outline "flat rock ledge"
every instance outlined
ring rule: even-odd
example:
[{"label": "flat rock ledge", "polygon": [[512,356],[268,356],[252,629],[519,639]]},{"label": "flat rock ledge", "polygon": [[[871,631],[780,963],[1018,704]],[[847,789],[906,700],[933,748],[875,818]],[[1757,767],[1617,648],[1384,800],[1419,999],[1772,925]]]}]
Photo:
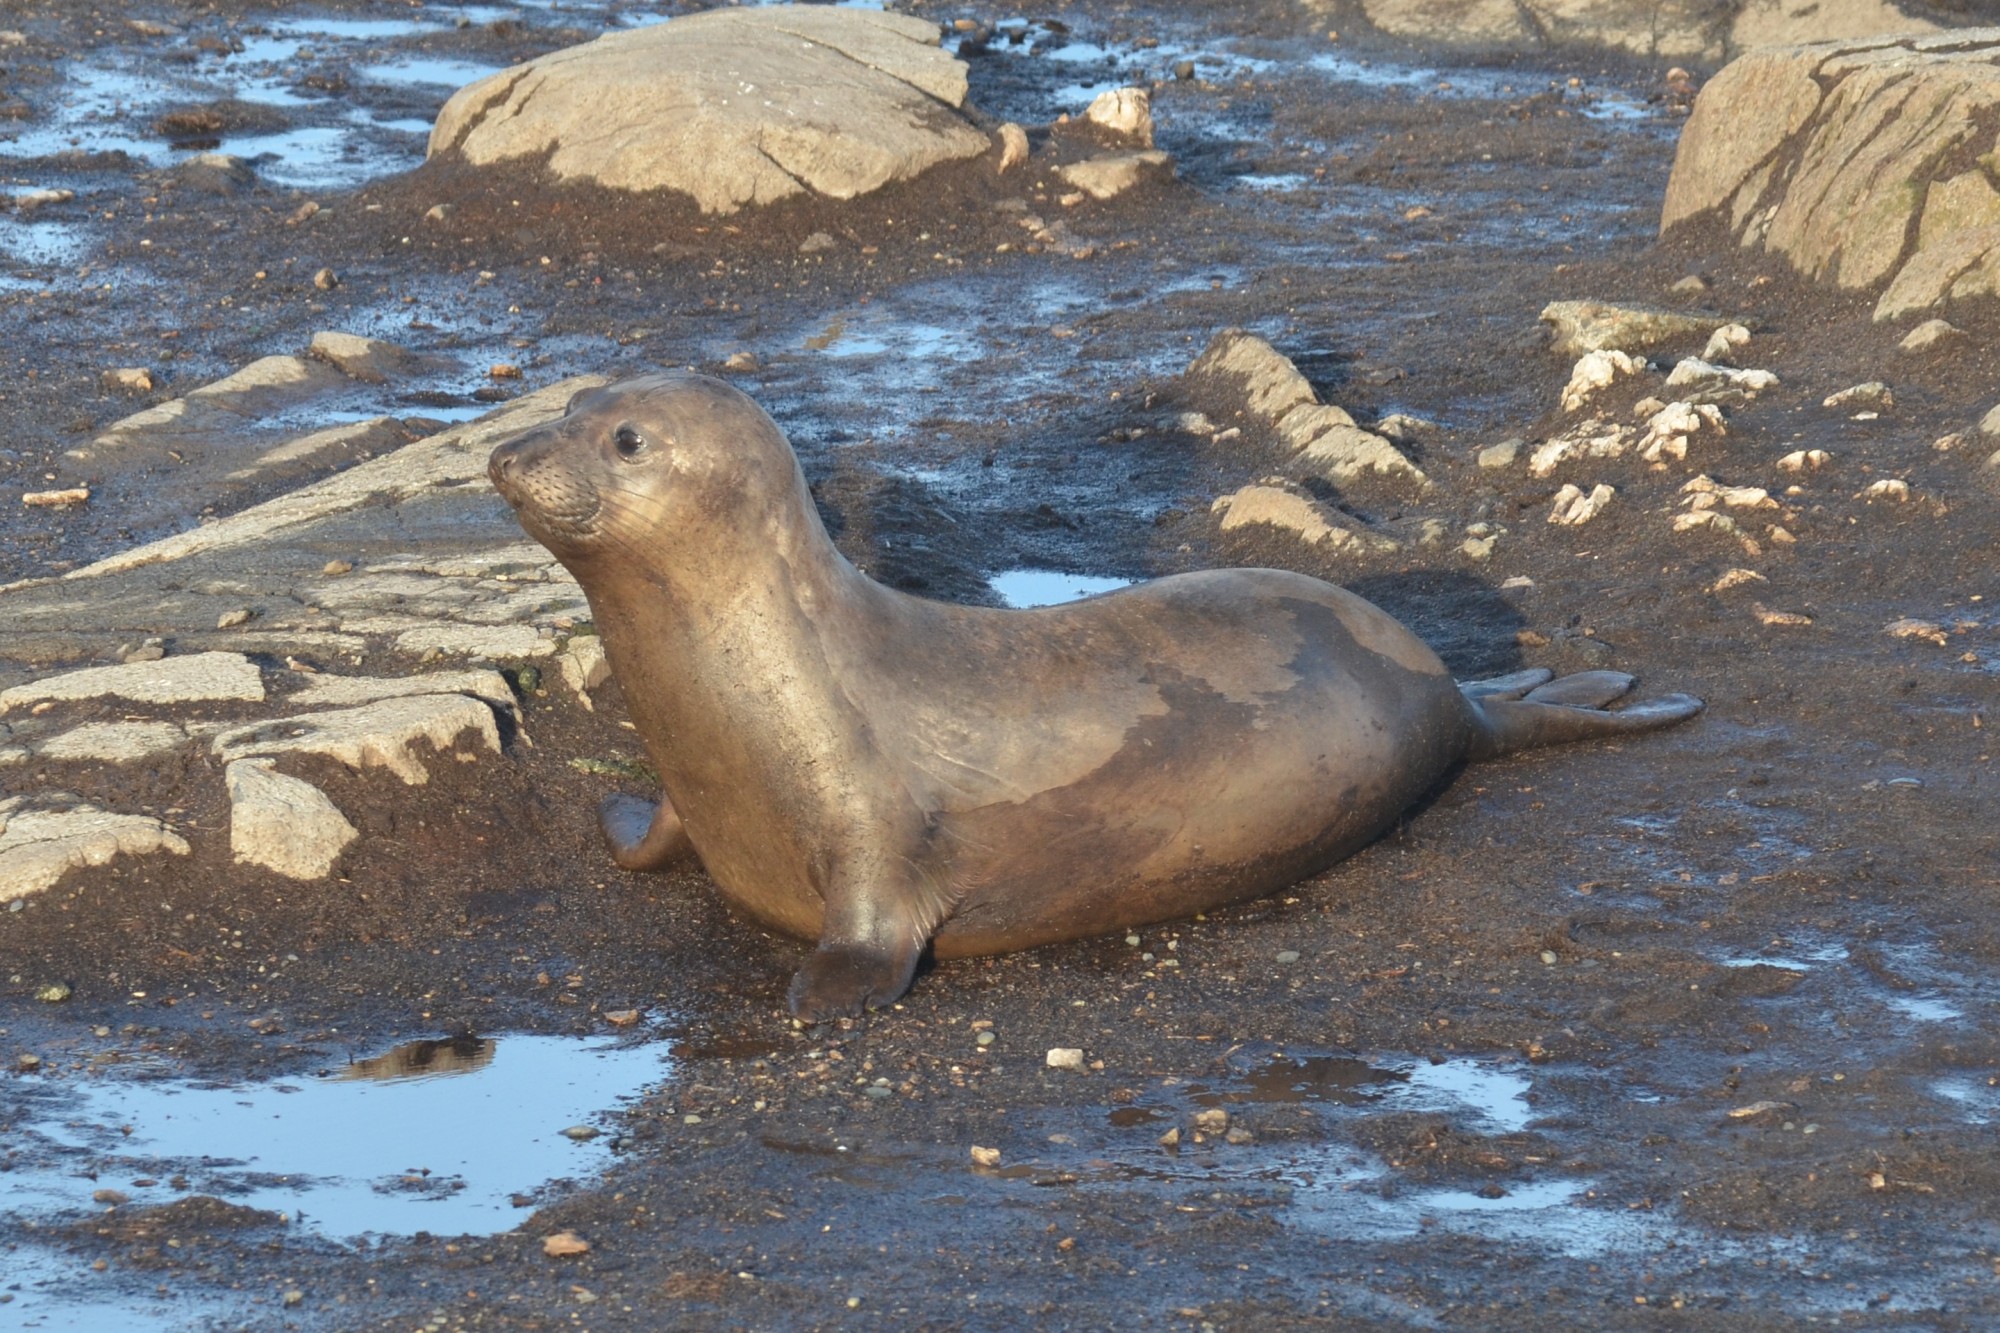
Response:
[{"label": "flat rock ledge", "polygon": [[63,793],[49,793],[37,798],[21,797],[0,800],[0,902],[23,898],[53,886],[67,872],[76,867],[103,866],[119,856],[141,856],[162,852],[186,856],[191,850],[186,840],[151,816],[108,812]]},{"label": "flat rock ledge", "polygon": [[1717,219],[1738,245],[1782,255],[1801,275],[1848,290],[1880,290],[1873,317],[1884,321],[1971,298],[2000,295],[2000,193],[1991,163],[1991,126],[2000,115],[2000,28],[1982,28],[1901,40],[1876,39],[1754,52],[1724,68],[1700,93],[1679,145],[1662,215],[1662,233],[1698,219]]},{"label": "flat rock ledge", "polygon": [[1387,482],[1428,489],[1430,480],[1389,439],[1360,428],[1343,408],[1320,402],[1317,393],[1292,362],[1262,338],[1239,328],[1219,332],[1187,371],[1187,378],[1198,392],[1218,393],[1233,405],[1233,415],[1246,417],[1268,430],[1293,451],[1294,460],[1304,471],[1340,486]]},{"label": "flat rock ledge", "polygon": [[0,691],[0,715],[16,707],[108,697],[149,704],[175,704],[221,701],[261,701],[265,696],[261,674],[243,653],[208,652],[191,655],[69,671]]},{"label": "flat rock ledge", "polygon": [[935,24],[906,15],[846,8],[778,4],[770,7],[712,10],[602,37],[497,73],[459,90],[441,110],[430,137],[429,156],[455,152],[478,168],[520,158],[543,158],[554,177],[633,192],[670,190],[691,196],[705,213],[725,215],[807,193],[844,201],[911,178],[939,164],[981,156],[993,147],[989,136],[964,115],[967,65],[940,48]]},{"label": "flat rock ledge", "polygon": [[1362,10],[1372,25],[1398,37],[1466,49],[1511,51],[1571,47],[1607,48],[1645,57],[1719,61],[1752,48],[1809,41],[1929,33],[1939,25],[1903,10],[1894,0],[1748,0],[1719,4],[1709,0],[1362,0]]}]

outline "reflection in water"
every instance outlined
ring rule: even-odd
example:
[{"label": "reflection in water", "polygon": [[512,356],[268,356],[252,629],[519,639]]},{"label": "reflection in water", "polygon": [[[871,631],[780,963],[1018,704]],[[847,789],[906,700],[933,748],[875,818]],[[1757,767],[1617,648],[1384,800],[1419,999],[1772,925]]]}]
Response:
[{"label": "reflection in water", "polygon": [[469,1073],[483,1068],[492,1063],[496,1042],[468,1035],[442,1040],[419,1040],[403,1044],[382,1055],[353,1062],[333,1077],[341,1079],[364,1079],[387,1081]]},{"label": "reflection in water", "polygon": [[14,1170],[0,1174],[0,1215],[50,1215],[90,1209],[93,1191],[114,1185],[131,1196],[127,1208],[162,1205],[192,1192],[226,1197],[238,1205],[290,1214],[304,1227],[330,1237],[386,1233],[490,1234],[514,1226],[531,1196],[555,1179],[591,1177],[609,1164],[611,1136],[566,1136],[672,1072],[661,1045],[535,1036],[424,1040],[320,1074],[264,1083],[219,1085],[174,1079],[81,1078],[49,1084],[35,1114],[14,1125],[27,1144]]}]

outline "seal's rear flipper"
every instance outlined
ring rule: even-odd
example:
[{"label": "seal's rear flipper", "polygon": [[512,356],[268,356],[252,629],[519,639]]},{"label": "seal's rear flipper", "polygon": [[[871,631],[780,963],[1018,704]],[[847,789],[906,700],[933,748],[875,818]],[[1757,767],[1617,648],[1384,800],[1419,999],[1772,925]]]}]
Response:
[{"label": "seal's rear flipper", "polygon": [[676,812],[664,796],[657,804],[620,792],[605,798],[599,808],[599,824],[616,864],[627,870],[641,872],[660,871],[694,855],[694,849]]},{"label": "seal's rear flipper", "polygon": [[1498,677],[1459,683],[1459,689],[1469,699],[1501,698],[1517,699],[1552,679],[1554,673],[1546,668],[1531,668]]},{"label": "seal's rear flipper", "polygon": [[1523,697],[1527,702],[1552,704],[1591,709],[1599,709],[1630,692],[1637,679],[1627,673],[1604,670],[1591,670],[1568,675],[1530,690]]},{"label": "seal's rear flipper", "polygon": [[[1638,704],[1616,712],[1557,703],[1492,698],[1467,700],[1480,729],[1467,756],[1474,762],[1525,749],[1652,730],[1686,720],[1703,710],[1702,701],[1690,695],[1676,694]],[[1553,690],[1574,676],[1546,688]],[[1588,694],[1589,688],[1578,688],[1579,695]],[[1602,681],[1592,688],[1604,688]]]}]

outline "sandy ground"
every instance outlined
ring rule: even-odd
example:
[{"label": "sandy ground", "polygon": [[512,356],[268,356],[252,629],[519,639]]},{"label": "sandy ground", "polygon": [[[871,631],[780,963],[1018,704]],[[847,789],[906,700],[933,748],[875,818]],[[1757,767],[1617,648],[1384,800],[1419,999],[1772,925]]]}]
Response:
[{"label": "sandy ground", "polygon": [[[101,1176],[131,1203],[0,1219],[13,1261],[66,1274],[0,1308],[0,1327],[505,1328],[1111,1327],[1990,1327],[2000,1314],[1994,774],[1996,495],[1979,448],[1934,448],[1989,407],[1999,326],[1987,309],[1953,312],[1966,338],[1913,356],[1855,300],[1805,288],[1765,259],[1653,232],[1680,119],[1656,69],[1579,62],[1450,70],[1411,50],[1361,47],[1281,8],[1218,4],[1171,11],[1033,5],[978,13],[1033,35],[972,62],[979,107],[1039,127],[1102,83],[1156,75],[1160,135],[1180,178],[1110,203],[1063,209],[1040,169],[1004,179],[983,163],[877,199],[714,224],[673,206],[420,169],[413,131],[363,132],[351,190],[278,184],[222,195],[171,182],[143,157],[4,160],[14,183],[76,187],[58,258],[17,255],[1,293],[0,494],[79,483],[181,497],[142,529],[113,507],[5,512],[0,579],[47,575],[187,522],[202,506],[157,458],[115,475],[77,475],[62,451],[140,403],[99,393],[100,369],[148,364],[181,390],[331,326],[381,334],[471,368],[395,405],[406,419],[470,409],[491,361],[517,361],[530,388],[570,375],[757,358],[737,379],[790,431],[842,548],[883,580],[937,597],[993,601],[992,576],[1024,567],[1133,578],[1226,564],[1281,564],[1343,582],[1407,620],[1463,675],[1611,665],[1710,705],[1683,729],[1469,769],[1367,852],[1277,899],[1124,938],[936,967],[872,1022],[797,1030],[782,993],[805,948],[732,918],[700,875],[625,876],[601,854],[588,812],[634,750],[615,685],[586,713],[558,688],[523,696],[524,746],[459,766],[377,816],[335,886],[245,880],[214,841],[180,864],[116,863],[0,917],[0,1050],[42,1062],[0,1077],[0,1164],[15,1174],[86,1169],[45,1130],[66,1086],[117,1073],[293,1081],[415,1038],[528,1033],[663,1042],[662,1080],[615,1112],[602,1167],[537,1190],[500,1235],[400,1230],[357,1244],[221,1202],[192,1157],[171,1185],[132,1187],[102,1149]],[[1413,444],[1436,489],[1404,501],[1325,495],[1372,522],[1445,521],[1450,540],[1364,558],[1218,531],[1208,501],[1276,469],[1277,454],[1177,433],[1186,362],[1225,326],[1254,327],[1364,422],[1401,411],[1438,424]],[[1475,465],[1484,446],[1553,434],[1569,360],[1545,349],[1536,312],[1573,296],[1704,306],[1757,330],[1743,359],[1782,378],[1666,472],[1628,455],[1545,479]],[[497,65],[599,30],[611,11],[585,6],[333,44],[299,65],[330,101],[285,112],[293,127],[429,116],[447,89],[368,82],[355,69],[389,54]],[[36,40],[0,53],[22,130],[47,121],[79,62],[174,70],[161,45],[110,20],[9,0],[0,21]],[[221,828],[221,785],[179,763],[16,773]],[[1671,529],[1694,473],[1773,491],[1793,544]],[[159,6],[157,18],[226,41],[297,11]],[[1613,507],[1578,529],[1544,521],[1569,479],[1617,487]],[[1865,422],[1821,399],[1879,378],[1896,405]],[[345,809],[369,799],[332,765],[314,774]],[[1505,529],[1484,561],[1456,549],[1473,523]],[[591,1244],[581,1257],[548,1258],[543,1238],[570,1230]],[[1793,478],[1775,460],[1814,447],[1834,460]],[[1031,245],[1024,212],[1064,224],[1059,245]],[[1942,642],[1883,633],[1902,617],[1937,622]],[[1878,478],[1905,479],[1908,502],[1855,498]],[[1082,1048],[1084,1070],[1045,1068],[1050,1047]],[[1622,416],[1658,379],[1605,391]],[[1036,129],[1037,163],[1075,148]],[[1764,580],[1710,591],[1734,567]]]}]

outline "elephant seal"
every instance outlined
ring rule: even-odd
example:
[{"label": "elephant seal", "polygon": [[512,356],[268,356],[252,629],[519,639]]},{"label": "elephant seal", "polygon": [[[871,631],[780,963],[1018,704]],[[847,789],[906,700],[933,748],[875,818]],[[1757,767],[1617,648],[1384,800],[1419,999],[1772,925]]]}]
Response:
[{"label": "elephant seal", "polygon": [[628,796],[607,801],[601,821],[619,865],[645,871],[693,854],[731,901],[766,925],[819,943],[789,988],[793,1013],[815,1022],[899,999],[928,945],[939,959],[1000,952],[1109,932],[1259,897],[1322,870],[1368,843],[1459,764],[1526,747],[1658,728],[1699,712],[1700,700],[1677,695],[1611,713],[1600,709],[1633,683],[1620,673],[1588,672],[1549,683],[1546,670],[1460,687],[1429,648],[1383,611],[1343,589],[1291,571],[1232,569],[1176,575],[1060,606],[1008,611],[932,602],[887,589],[855,569],[829,541],[791,447],[771,419],[740,391],[706,376],[663,373],[579,393],[561,417],[497,447],[488,471],[524,526],[578,578],[664,792],[657,806]]}]

